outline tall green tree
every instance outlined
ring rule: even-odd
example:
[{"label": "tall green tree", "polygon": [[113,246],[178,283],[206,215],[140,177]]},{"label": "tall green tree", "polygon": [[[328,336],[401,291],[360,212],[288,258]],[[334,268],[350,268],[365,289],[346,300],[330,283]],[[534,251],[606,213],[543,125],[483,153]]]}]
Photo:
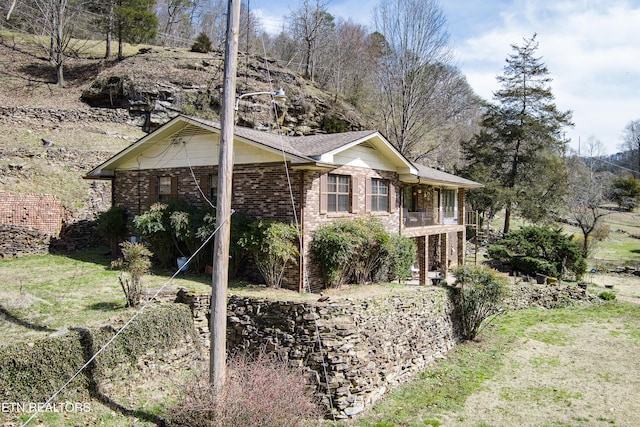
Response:
[{"label": "tall green tree", "polygon": [[114,10],[116,19],[115,21],[118,40],[118,59],[121,60],[124,58],[122,47],[124,42],[136,44],[142,43],[152,39],[157,35],[158,20],[156,15],[153,10],[156,4],[156,0],[116,0],[116,6]]},{"label": "tall green tree", "polygon": [[566,141],[563,136],[563,128],[571,125],[572,111],[559,111],[554,102],[554,98],[550,85],[551,80],[547,67],[536,54],[538,44],[535,33],[531,38],[524,40],[522,45],[512,45],[513,52],[507,57],[503,75],[496,77],[501,87],[494,95],[494,103],[488,105],[482,121],[482,131],[469,141],[462,144],[463,155],[468,165],[483,163],[485,176],[476,177],[489,183],[492,191],[499,187],[498,202],[505,210],[503,233],[509,233],[511,214],[515,211],[523,217],[534,222],[542,221],[558,211],[561,205],[566,186],[566,170],[562,157],[566,150]]}]

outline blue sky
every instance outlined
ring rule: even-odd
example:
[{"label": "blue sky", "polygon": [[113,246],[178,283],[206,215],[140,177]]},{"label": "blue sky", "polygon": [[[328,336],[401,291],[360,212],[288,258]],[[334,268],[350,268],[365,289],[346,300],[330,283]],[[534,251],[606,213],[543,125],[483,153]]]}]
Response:
[{"label": "blue sky", "polygon": [[[503,72],[506,57],[512,51],[511,46],[537,33],[539,45],[538,53],[549,70],[557,106],[563,110],[572,110],[575,127],[567,129],[567,138],[571,139],[570,147],[577,151],[580,140],[583,151],[589,137],[600,140],[609,154],[615,153],[622,142],[622,132],[628,122],[640,118],[640,0],[439,0],[447,20],[449,32],[457,63],[476,93],[486,99],[491,99],[493,92],[499,88],[495,77]],[[287,16],[298,3],[275,0],[249,0],[250,9],[261,18],[266,30],[272,32],[281,28]],[[372,20],[372,11],[379,0],[332,0],[326,5],[332,15],[369,26]]]}]

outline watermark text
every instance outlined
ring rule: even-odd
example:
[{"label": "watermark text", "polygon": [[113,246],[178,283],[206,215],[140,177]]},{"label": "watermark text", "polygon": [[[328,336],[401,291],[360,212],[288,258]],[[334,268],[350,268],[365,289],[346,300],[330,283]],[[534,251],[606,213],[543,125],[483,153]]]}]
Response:
[{"label": "watermark text", "polygon": [[45,412],[68,413],[76,413],[91,412],[91,407],[90,402],[56,402],[52,403],[26,402],[0,402],[0,413],[40,413]]}]

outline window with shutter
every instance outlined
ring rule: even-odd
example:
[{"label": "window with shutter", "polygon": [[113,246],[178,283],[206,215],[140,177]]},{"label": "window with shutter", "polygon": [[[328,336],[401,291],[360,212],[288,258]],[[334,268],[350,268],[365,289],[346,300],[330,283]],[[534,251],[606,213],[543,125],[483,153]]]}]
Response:
[{"label": "window with shutter", "polygon": [[[350,212],[351,206],[351,181],[350,176],[330,174],[325,176],[327,180],[325,196],[326,200],[326,212],[332,212],[336,213],[341,212]],[[321,199],[321,207],[324,205]]]}]

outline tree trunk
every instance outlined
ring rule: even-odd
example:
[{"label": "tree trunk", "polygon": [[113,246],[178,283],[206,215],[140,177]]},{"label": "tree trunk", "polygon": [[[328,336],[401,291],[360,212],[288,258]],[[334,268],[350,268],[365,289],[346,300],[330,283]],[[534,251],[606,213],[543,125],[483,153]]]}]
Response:
[{"label": "tree trunk", "polygon": [[505,209],[505,214],[503,230],[503,235],[505,235],[509,232],[510,226],[511,207],[511,203],[509,202],[508,202]]},{"label": "tree trunk", "polygon": [[109,9],[107,18],[108,22],[107,25],[106,38],[105,59],[108,59],[112,54],[111,44],[113,35],[114,13],[114,6],[113,1],[109,1]]},{"label": "tree trunk", "polygon": [[124,59],[123,52],[123,39],[122,30],[120,27],[118,30],[118,48],[117,59],[120,61]]},{"label": "tree trunk", "polygon": [[64,28],[63,28],[65,17],[66,2],[59,1],[57,15],[57,24],[55,30],[55,61],[57,77],[57,85],[60,87],[64,87],[65,83],[64,76],[64,72],[63,68],[65,59],[63,50],[65,49],[64,36]]}]

